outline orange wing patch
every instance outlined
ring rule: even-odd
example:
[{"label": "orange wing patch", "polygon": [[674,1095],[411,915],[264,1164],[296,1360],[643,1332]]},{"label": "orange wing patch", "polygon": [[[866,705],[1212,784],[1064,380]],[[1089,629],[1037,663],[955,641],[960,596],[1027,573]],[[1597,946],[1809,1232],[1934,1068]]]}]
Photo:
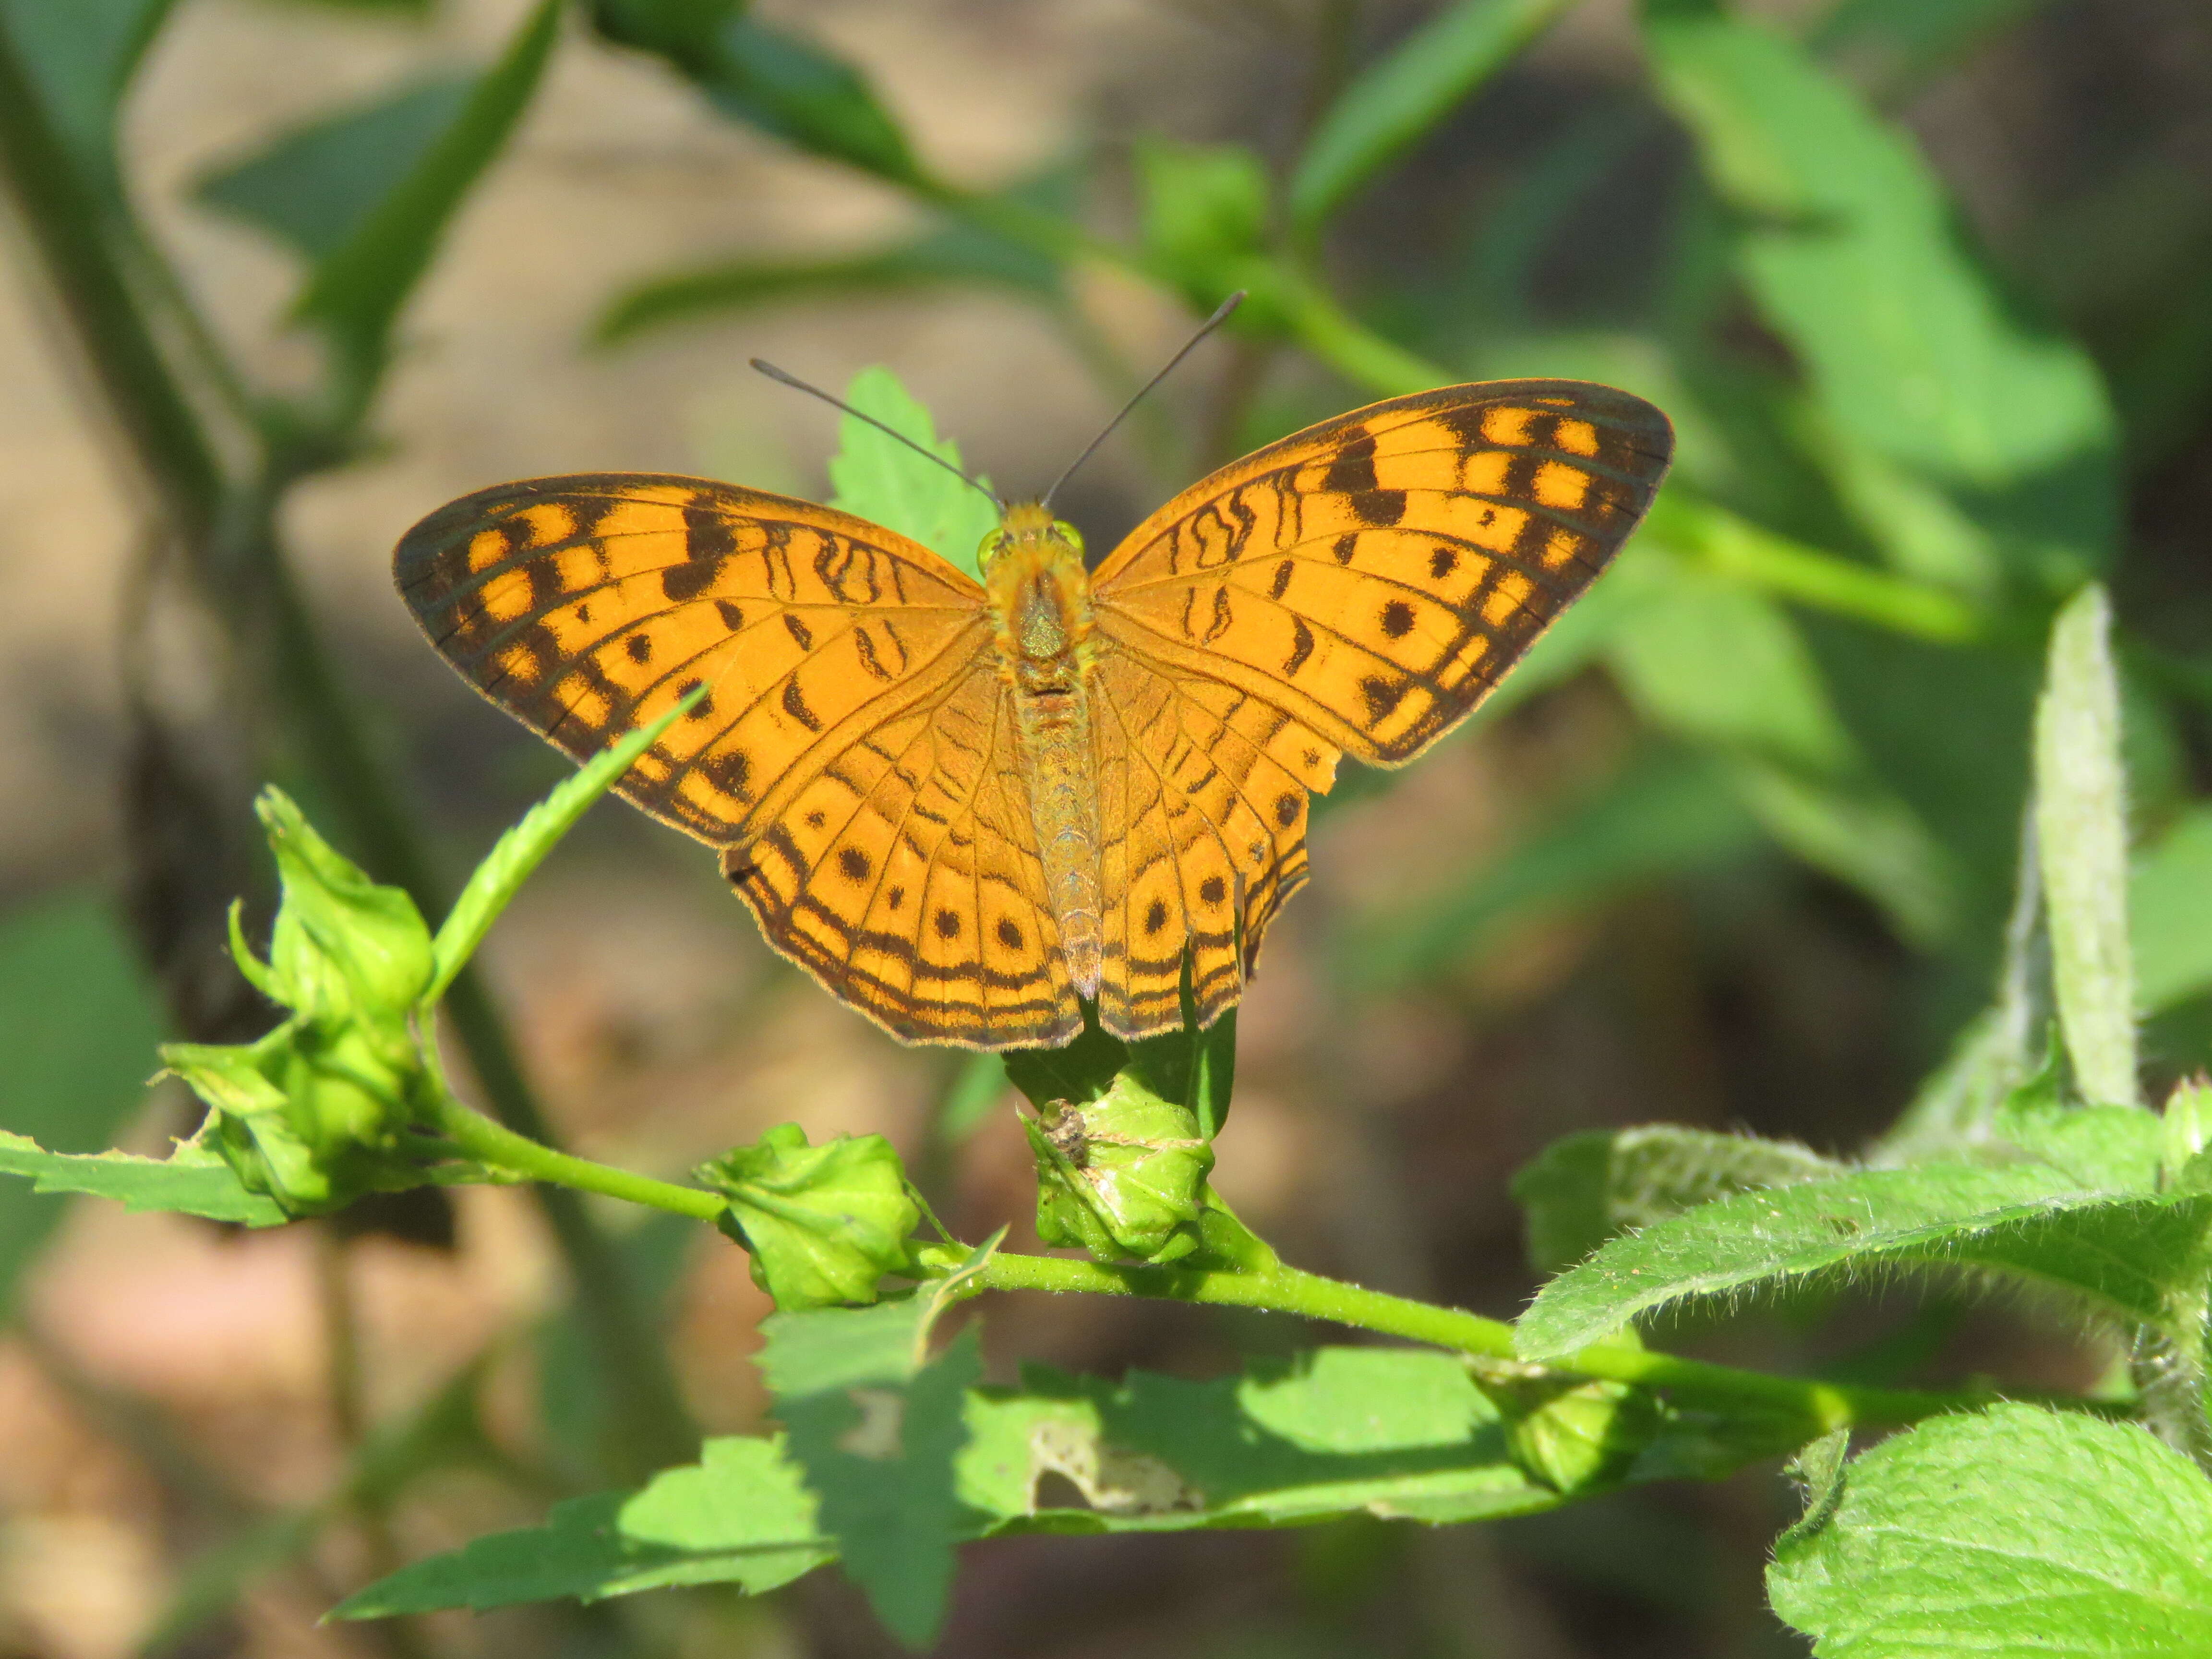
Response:
[{"label": "orange wing patch", "polygon": [[1455,387],[1379,404],[1306,430],[1214,474],[1153,514],[1103,564],[1094,578],[1101,629],[1168,672],[1218,679],[1277,702],[1285,713],[1369,764],[1402,764],[1468,713],[1559,612],[1599,574],[1649,504],[1671,457],[1671,428],[1652,405],[1610,388],[1565,381],[1520,381]]},{"label": "orange wing patch", "polygon": [[616,474],[554,477],[494,488],[453,502],[408,532],[394,559],[400,592],[434,645],[486,696],[575,757],[587,757],[704,684],[708,696],[632,768],[617,790],[654,816],[714,845],[742,844],[862,731],[978,671],[991,634],[981,588],[929,550],[866,521],[811,503],[693,478]]}]

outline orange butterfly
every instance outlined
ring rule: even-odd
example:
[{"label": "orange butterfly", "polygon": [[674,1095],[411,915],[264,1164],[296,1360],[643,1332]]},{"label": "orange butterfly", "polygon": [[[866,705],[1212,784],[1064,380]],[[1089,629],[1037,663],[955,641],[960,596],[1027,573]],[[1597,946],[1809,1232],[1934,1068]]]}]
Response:
[{"label": "orange butterfly", "polygon": [[500,485],[449,504],[409,531],[394,556],[398,589],[434,645],[488,697],[574,757],[587,757],[703,685],[708,695],[616,785],[637,806],[722,850],[722,868],[776,948],[902,1039],[990,1049],[1062,1044],[1081,1030],[1087,1002],[1108,1031],[1133,1039],[1179,1027],[1185,957],[1201,1024],[1238,1000],[1272,917],[1305,878],[1308,794],[1329,789],[1340,753],[1375,766],[1403,765],[1469,713],[1557,615],[1597,577],[1650,502],[1672,455],[1668,421],[1643,399],[1588,382],[1522,380],[1459,386],[1387,401],[1318,424],[1226,466],[1158,508],[1091,573],[1077,532],[1037,504],[1012,505],[983,546],[981,584],[906,537],[834,508],[714,482],[659,475],[588,474]]}]

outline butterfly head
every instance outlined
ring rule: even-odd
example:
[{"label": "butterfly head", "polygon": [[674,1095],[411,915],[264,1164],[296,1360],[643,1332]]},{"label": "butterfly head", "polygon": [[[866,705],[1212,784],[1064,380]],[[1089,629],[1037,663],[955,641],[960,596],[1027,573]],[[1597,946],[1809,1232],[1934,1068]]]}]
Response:
[{"label": "butterfly head", "polygon": [[987,576],[995,564],[1010,556],[1018,556],[1027,564],[1051,564],[1071,557],[1078,568],[1082,567],[1085,544],[1073,526],[1054,518],[1049,508],[1038,502],[1018,501],[1005,507],[1000,526],[985,537],[980,550],[980,562]]}]

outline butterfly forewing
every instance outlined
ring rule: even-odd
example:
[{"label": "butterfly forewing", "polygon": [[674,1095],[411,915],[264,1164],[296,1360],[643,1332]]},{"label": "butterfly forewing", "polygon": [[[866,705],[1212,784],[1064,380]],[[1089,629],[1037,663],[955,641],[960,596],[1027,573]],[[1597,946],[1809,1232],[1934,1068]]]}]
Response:
[{"label": "butterfly forewing", "polygon": [[501,486],[457,501],[414,527],[397,550],[395,577],[415,618],[448,660],[492,700],[574,756],[586,757],[703,684],[708,696],[616,786],[637,805],[703,840],[732,844],[848,744],[849,731],[934,694],[947,680],[976,670],[991,633],[981,587],[932,553],[866,521],[803,501],[700,480],[647,475],[580,475]]},{"label": "butterfly forewing", "polygon": [[1309,428],[1212,475],[1153,514],[1103,563],[1095,578],[1099,628],[1114,641],[1172,673],[1223,680],[1262,697],[1364,763],[1403,763],[1472,709],[1558,614],[1600,574],[1650,501],[1671,457],[1671,427],[1652,404],[1608,387],[1572,381],[1508,381],[1454,387],[1384,402]]}]

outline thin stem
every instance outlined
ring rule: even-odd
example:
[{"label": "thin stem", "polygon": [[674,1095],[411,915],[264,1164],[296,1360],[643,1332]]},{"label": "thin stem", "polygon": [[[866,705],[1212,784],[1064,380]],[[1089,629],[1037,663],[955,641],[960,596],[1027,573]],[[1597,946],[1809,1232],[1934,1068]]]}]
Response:
[{"label": "thin stem", "polygon": [[[1235,1271],[1109,1266],[1085,1260],[998,1252],[984,1263],[963,1293],[1024,1290],[1146,1297],[1286,1313],[1429,1344],[1481,1358],[1519,1364],[1512,1325],[1463,1310],[1421,1303],[1282,1266]],[[1887,1389],[1778,1376],[1650,1351],[1629,1343],[1598,1343],[1546,1365],[1547,1370],[1780,1411],[1803,1419],[1814,1433],[1844,1426],[1907,1424],[1934,1414],[1989,1404],[1995,1393]],[[458,1146],[488,1164],[537,1180],[556,1182],[711,1222],[724,1204],[714,1193],[655,1179],[538,1146],[443,1094],[431,1121]],[[917,1252],[914,1271],[928,1279],[952,1270],[966,1255],[958,1247],[924,1246]]]},{"label": "thin stem", "polygon": [[[369,1426],[360,1337],[359,1309],[351,1279],[347,1242],[327,1220],[316,1228],[318,1291],[324,1322],[332,1427],[348,1468],[358,1465]],[[370,1484],[349,1494],[347,1505],[364,1545],[368,1577],[379,1579],[397,1570],[404,1559],[393,1534],[386,1493]],[[397,1619],[383,1622],[374,1640],[392,1659],[424,1659],[428,1652],[415,1620]]]},{"label": "thin stem", "polygon": [[205,534],[218,518],[225,486],[222,471],[187,398],[171,373],[103,235],[104,204],[46,118],[39,94],[3,25],[0,27],[0,166],[31,242],[43,260],[53,298],[68,318],[87,365],[143,474],[177,531],[191,541]]},{"label": "thin stem", "polygon": [[710,1222],[725,1208],[725,1200],[712,1191],[666,1182],[558,1151],[514,1132],[447,1094],[441,1094],[432,1109],[428,1121],[458,1146],[482,1163],[534,1181],[626,1200]]},{"label": "thin stem", "polygon": [[[1510,1324],[1461,1310],[1419,1303],[1286,1267],[1252,1273],[1108,1267],[1091,1261],[1002,1253],[992,1256],[975,1279],[974,1290],[1035,1290],[1145,1296],[1293,1314],[1437,1346],[1479,1358],[1518,1363]],[[1598,1344],[1546,1366],[1549,1370],[1777,1409],[1803,1418],[1815,1432],[1845,1425],[1905,1424],[1942,1412],[1987,1404],[1993,1395],[1873,1389],[1782,1377],[1667,1355],[1623,1344]]]}]

